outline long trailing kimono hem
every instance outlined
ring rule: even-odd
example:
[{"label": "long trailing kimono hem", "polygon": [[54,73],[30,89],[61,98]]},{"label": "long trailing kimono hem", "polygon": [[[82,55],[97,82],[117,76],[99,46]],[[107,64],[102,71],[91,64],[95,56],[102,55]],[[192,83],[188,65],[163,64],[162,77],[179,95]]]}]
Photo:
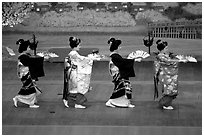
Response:
[{"label": "long trailing kimono hem", "polygon": [[130,102],[129,98],[128,100],[125,94],[124,96],[122,96],[118,98],[113,99],[109,99],[110,103],[115,106],[120,107],[128,107],[130,103]]},{"label": "long trailing kimono hem", "polygon": [[130,99],[132,98],[132,88],[129,79],[129,77],[133,77],[135,76],[133,67],[134,63],[134,60],[128,59],[124,59],[118,54],[113,54],[115,53],[111,54],[112,60],[110,60],[109,67],[110,75],[111,75],[113,79],[112,81],[114,84],[114,89],[109,101],[112,105],[119,107],[128,107],[130,103]]},{"label": "long trailing kimono hem", "polygon": [[36,98],[37,94],[38,93],[32,93],[34,94],[26,95],[18,95],[14,98],[18,99],[16,100],[26,104],[31,105],[35,105],[33,104],[37,102]]},{"label": "long trailing kimono hem", "polygon": [[24,54],[24,53],[20,55],[19,58],[17,66],[17,74],[19,78],[20,78],[23,85],[22,86],[17,96],[15,96],[16,99],[21,102],[29,105],[33,105],[37,100],[36,101],[36,96],[40,95],[41,93],[41,91],[36,85],[33,81],[30,74],[30,70],[28,66],[29,66],[30,56],[29,54]]}]

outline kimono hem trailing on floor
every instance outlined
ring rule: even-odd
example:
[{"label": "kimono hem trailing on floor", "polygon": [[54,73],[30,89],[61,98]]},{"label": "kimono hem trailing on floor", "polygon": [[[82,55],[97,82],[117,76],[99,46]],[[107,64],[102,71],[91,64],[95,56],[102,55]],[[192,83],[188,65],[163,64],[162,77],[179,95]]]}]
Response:
[{"label": "kimono hem trailing on floor", "polygon": [[30,105],[32,105],[37,102],[36,97],[37,95],[41,94],[41,91],[32,80],[30,73],[30,58],[30,54],[26,53],[26,54],[24,53],[20,55],[18,59],[17,70],[17,74],[19,78],[20,78],[23,85],[22,86],[16,97],[17,100],[23,103]]},{"label": "kimono hem trailing on floor", "polygon": [[126,107],[130,104],[130,100],[132,97],[132,89],[131,84],[129,80],[129,77],[134,77],[135,75],[133,66],[134,64],[134,60],[132,59],[123,59],[119,54],[115,53],[114,53],[110,55],[111,59],[111,60],[109,64],[109,69],[110,73],[113,78],[114,88],[113,92],[109,100],[111,103],[112,104],[119,107]]}]

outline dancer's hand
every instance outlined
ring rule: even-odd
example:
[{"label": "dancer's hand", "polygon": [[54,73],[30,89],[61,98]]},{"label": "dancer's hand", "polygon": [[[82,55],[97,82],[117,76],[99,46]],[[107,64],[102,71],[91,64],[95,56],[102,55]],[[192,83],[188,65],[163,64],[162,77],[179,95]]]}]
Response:
[{"label": "dancer's hand", "polygon": [[136,61],[141,62],[142,58],[135,58],[137,59],[133,59]]},{"label": "dancer's hand", "polygon": [[35,86],[36,84],[36,80],[32,79],[32,82]]}]

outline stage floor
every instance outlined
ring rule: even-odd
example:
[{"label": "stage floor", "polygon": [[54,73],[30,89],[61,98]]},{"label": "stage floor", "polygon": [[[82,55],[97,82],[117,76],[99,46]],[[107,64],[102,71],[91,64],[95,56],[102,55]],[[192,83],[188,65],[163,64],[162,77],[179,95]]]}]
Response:
[{"label": "stage floor", "polygon": [[113,87],[107,68],[107,62],[94,62],[91,84],[93,90],[85,95],[88,97],[87,109],[83,109],[65,108],[62,102],[63,76],[63,63],[53,63],[45,62],[44,66],[46,75],[45,77],[39,79],[38,86],[42,89],[43,93],[39,98],[39,102],[40,108],[36,109],[31,109],[26,105],[19,103],[19,107],[15,108],[13,104],[12,99],[17,93],[21,86],[21,82],[16,75],[16,62],[12,61],[2,61],[2,135],[19,135],[23,134],[30,135],[60,135],[64,134],[69,135],[86,135],[90,134],[97,135],[139,135],[163,135],[176,134],[189,135],[193,134],[198,135],[202,135],[202,62],[181,64],[179,66],[179,94],[173,103],[175,110],[163,110],[158,107],[157,101],[153,100],[153,62],[149,61],[135,64],[136,77],[131,79],[133,90],[133,103],[137,107],[133,108],[110,108],[105,106],[105,102],[107,101],[111,94]]}]

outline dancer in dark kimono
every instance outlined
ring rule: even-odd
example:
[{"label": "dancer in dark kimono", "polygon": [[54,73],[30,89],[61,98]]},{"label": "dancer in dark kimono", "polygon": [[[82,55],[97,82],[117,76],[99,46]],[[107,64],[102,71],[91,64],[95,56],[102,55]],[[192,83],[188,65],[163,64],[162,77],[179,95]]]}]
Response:
[{"label": "dancer in dark kimono", "polygon": [[173,54],[168,52],[168,43],[164,41],[159,40],[155,43],[157,43],[157,48],[159,51],[159,52],[156,57],[156,61],[154,62],[155,66],[155,73],[154,77],[155,89],[155,96],[157,99],[158,95],[158,83],[161,83],[162,89],[162,96],[160,100],[159,101],[159,105],[164,109],[172,110],[173,109],[172,104],[173,99],[175,99],[178,94],[178,62],[187,62],[187,60],[186,59],[182,60],[180,60],[173,55]]},{"label": "dancer in dark kimono", "polygon": [[110,60],[109,67],[110,75],[112,76],[114,85],[114,89],[112,94],[110,98],[106,103],[106,106],[113,107],[127,107],[131,108],[136,107],[132,104],[131,103],[132,93],[132,89],[131,84],[129,80],[130,77],[135,77],[134,66],[134,61],[141,61],[141,58],[135,59],[126,59],[121,57],[118,50],[120,49],[119,46],[122,42],[121,40],[117,40],[114,38],[110,38],[112,39],[108,40],[108,44],[110,44],[110,52],[111,52],[110,56]]},{"label": "dancer in dark kimono", "polygon": [[17,108],[17,103],[18,101],[29,105],[30,108],[38,108],[39,106],[40,105],[36,105],[37,101],[36,97],[41,93],[40,89],[37,87],[35,82],[37,78],[38,77],[31,77],[31,70],[33,66],[31,55],[29,52],[28,44],[25,44],[23,39],[20,39],[17,43],[19,46],[18,51],[20,54],[18,58],[17,70],[17,74],[19,78],[20,78],[23,85],[18,94],[13,99],[15,108],[16,106]]}]

